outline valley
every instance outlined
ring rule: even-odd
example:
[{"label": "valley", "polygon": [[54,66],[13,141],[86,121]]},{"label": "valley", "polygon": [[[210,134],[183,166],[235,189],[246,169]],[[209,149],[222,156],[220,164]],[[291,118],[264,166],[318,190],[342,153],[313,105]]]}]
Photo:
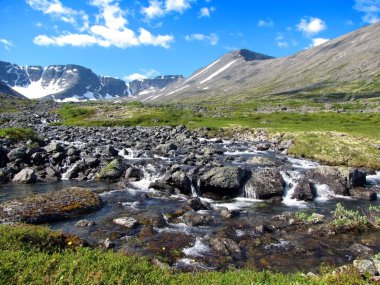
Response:
[{"label": "valley", "polygon": [[365,284],[379,282],[380,266],[380,68],[379,46],[380,24],[376,23],[286,57],[277,58],[245,49],[231,51],[185,78],[181,75],[164,75],[130,81],[96,74],[91,69],[78,65],[21,66],[0,60],[0,280],[5,284],[219,284]]}]

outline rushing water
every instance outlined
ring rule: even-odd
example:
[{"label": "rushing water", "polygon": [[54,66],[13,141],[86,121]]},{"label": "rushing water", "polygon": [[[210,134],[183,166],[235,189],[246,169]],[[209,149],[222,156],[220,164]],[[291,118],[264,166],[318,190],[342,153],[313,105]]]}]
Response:
[{"label": "rushing water", "polygon": [[[318,163],[312,161],[290,157],[269,151],[257,151],[254,146],[246,143],[236,144],[227,141],[220,145],[224,150],[223,158],[234,157],[231,161],[227,160],[226,164],[239,165],[253,169],[258,167],[247,162],[253,158],[269,159],[279,164],[271,167],[278,167],[286,183],[285,194],[281,203],[274,203],[257,199],[250,189],[245,189],[246,197],[240,197],[227,201],[218,201],[202,198],[202,201],[211,204],[211,210],[204,210],[199,212],[211,215],[214,221],[211,226],[192,227],[182,223],[170,223],[168,219],[165,227],[153,229],[156,235],[175,234],[184,234],[194,238],[194,242],[180,249],[180,257],[172,263],[173,267],[211,270],[228,266],[245,267],[260,269],[266,268],[283,271],[310,270],[316,271],[322,263],[337,265],[349,262],[354,257],[346,250],[351,244],[365,240],[375,249],[380,250],[380,237],[378,233],[366,233],[356,236],[343,236],[324,240],[296,232],[274,232],[262,246],[249,245],[255,238],[255,226],[261,223],[268,224],[273,216],[287,212],[302,211],[311,213],[316,212],[331,217],[331,213],[335,208],[336,203],[339,202],[349,209],[359,209],[368,207],[369,202],[334,195],[327,185],[317,185],[317,198],[312,202],[297,201],[291,197],[300,174],[310,169],[319,167]],[[155,164],[149,162],[149,158],[142,158],[147,161],[142,167],[144,178],[123,188],[118,185],[92,181],[86,182],[70,181],[48,184],[22,185],[9,184],[0,186],[0,202],[39,193],[54,191],[73,186],[87,187],[99,192],[105,204],[102,209],[75,219],[52,223],[50,228],[78,235],[93,244],[99,244],[107,238],[112,238],[117,249],[124,252],[155,256],[154,252],[149,251],[139,244],[130,241],[139,234],[137,229],[127,229],[113,224],[112,220],[117,217],[146,215],[151,216],[164,213],[172,213],[182,206],[188,198],[182,195],[162,196],[159,192],[149,188],[149,184],[162,176],[162,172],[157,169],[157,165],[166,165],[171,158],[154,157]],[[226,236],[241,242],[248,243],[240,259],[224,261],[225,256],[217,256],[211,247],[209,240],[222,232]],[[227,220],[220,216],[218,209],[240,210],[240,215],[233,219]],[[95,226],[82,228],[74,226],[79,219],[88,219],[96,222]],[[119,150],[119,154],[128,160],[136,160],[133,149]],[[367,177],[367,185],[380,185],[380,172]],[[192,197],[197,196],[196,185],[192,186]],[[202,140],[204,144],[215,145],[215,141]],[[379,201],[370,203],[374,205],[380,205]]]}]

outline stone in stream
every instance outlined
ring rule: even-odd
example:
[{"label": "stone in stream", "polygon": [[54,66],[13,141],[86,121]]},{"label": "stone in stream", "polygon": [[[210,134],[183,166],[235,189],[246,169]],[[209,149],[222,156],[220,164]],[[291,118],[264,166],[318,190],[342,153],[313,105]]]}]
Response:
[{"label": "stone in stream", "polygon": [[37,182],[37,176],[35,170],[31,168],[25,168],[15,175],[12,181],[15,182],[20,183],[29,184]]},{"label": "stone in stream", "polygon": [[9,161],[14,161],[18,159],[20,159],[22,160],[26,158],[26,148],[24,147],[18,147],[20,148],[15,148],[10,151],[7,155]]},{"label": "stone in stream", "polygon": [[81,220],[80,220],[77,222],[75,224],[76,227],[91,227],[95,225],[96,223],[94,221],[86,220],[88,219],[83,219]]},{"label": "stone in stream", "polygon": [[124,169],[123,163],[116,159],[115,159],[111,161],[111,162],[101,169],[97,176],[98,179],[101,180],[113,181],[118,179],[122,176]]},{"label": "stone in stream", "polygon": [[357,187],[350,189],[349,192],[352,197],[357,198],[363,200],[372,201],[377,200],[377,193],[369,188],[369,189],[361,187]]},{"label": "stone in stream", "polygon": [[241,192],[244,182],[249,177],[250,171],[243,169],[239,167],[229,166],[224,167],[217,167],[213,168],[204,174],[200,178],[200,191],[202,195],[216,199],[231,198],[237,197]]},{"label": "stone in stream", "polygon": [[185,224],[193,227],[204,226],[209,226],[213,223],[213,219],[210,214],[203,214],[195,212],[186,212],[181,218],[181,219]]},{"label": "stone in stream", "polygon": [[315,198],[316,194],[311,184],[307,178],[305,177],[303,177],[298,180],[293,193],[291,196],[291,199],[302,200],[307,201],[311,201]]},{"label": "stone in stream", "polygon": [[366,183],[366,172],[356,169],[349,171],[349,183],[351,188],[360,187],[364,187],[364,186]]},{"label": "stone in stream", "polygon": [[245,186],[245,191],[244,195],[248,198],[261,199],[269,199],[276,196],[281,197],[284,195],[285,182],[283,178],[279,171],[274,169],[258,169],[252,173],[251,177],[248,181]]},{"label": "stone in stream", "polygon": [[135,167],[129,167],[126,171],[124,177],[126,179],[130,181],[137,181],[141,180],[144,176],[143,171]]},{"label": "stone in stream", "polygon": [[336,168],[327,166],[322,166],[324,167],[319,167],[311,170],[306,173],[307,177],[311,182],[319,184],[324,184],[328,185],[331,190],[337,195],[349,196],[349,194],[347,182],[347,178]]},{"label": "stone in stream", "polygon": [[0,204],[0,223],[13,222],[22,222],[35,224],[58,221],[74,217],[97,210],[102,206],[102,202],[101,198],[90,190],[83,188],[73,187],[62,190],[28,197],[24,198],[11,200]]},{"label": "stone in stream", "polygon": [[133,218],[129,217],[121,217],[113,220],[114,225],[115,224],[129,228],[133,228],[137,226],[139,224],[137,220]]},{"label": "stone in stream", "polygon": [[234,241],[228,238],[211,238],[209,244],[210,242],[211,247],[217,252],[222,254],[226,256],[230,256],[235,259],[240,259],[241,257],[241,250],[238,244]]}]

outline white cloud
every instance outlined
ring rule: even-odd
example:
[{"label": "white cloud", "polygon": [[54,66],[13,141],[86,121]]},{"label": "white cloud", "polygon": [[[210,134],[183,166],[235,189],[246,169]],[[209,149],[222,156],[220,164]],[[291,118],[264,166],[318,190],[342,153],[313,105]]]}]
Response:
[{"label": "white cloud", "polygon": [[258,27],[273,27],[274,25],[273,19],[272,21],[271,19],[265,20],[259,19],[258,24],[257,23]]},{"label": "white cloud", "polygon": [[200,41],[207,42],[211,45],[217,45],[219,40],[218,36],[216,34],[212,33],[209,35],[202,34],[198,33],[195,34],[187,35],[185,37],[186,42],[187,41]]},{"label": "white cloud", "polygon": [[0,43],[3,44],[4,48],[8,51],[10,51],[13,46],[14,48],[14,44],[10,41],[6,39],[2,38],[1,40],[0,38]]},{"label": "white cloud", "polygon": [[288,43],[284,41],[279,41],[281,42],[277,42],[277,46],[281,48],[286,48],[290,45]]},{"label": "white cloud", "polygon": [[314,38],[313,40],[312,38],[312,43],[308,46],[311,47],[315,47],[323,44],[327,42],[328,40],[329,42],[329,39],[323,38]]},{"label": "white cloud", "polygon": [[302,32],[307,36],[311,36],[319,33],[327,28],[326,23],[322,20],[318,18],[311,17],[309,18],[305,18],[301,19],[300,23],[296,26],[298,30]]},{"label": "white cloud", "polygon": [[353,26],[354,24],[355,23],[351,20],[346,20],[345,24],[349,26]]},{"label": "white cloud", "polygon": [[79,29],[79,30],[83,31],[87,29],[89,24],[89,18],[87,14],[83,11],[79,10],[79,11],[65,6],[58,0],[26,0],[26,2],[29,6],[35,10],[41,11],[43,13],[49,15],[62,21],[73,25]]},{"label": "white cloud", "polygon": [[149,78],[152,78],[157,76],[161,73],[154,69],[151,69],[147,70],[141,69],[142,73],[134,73],[124,77],[124,80],[128,82],[135,80],[141,80]]},{"label": "white cloud", "polygon": [[186,10],[190,8],[191,8],[190,2],[195,0],[167,0],[163,1],[159,0],[150,0],[149,2],[149,6],[147,7],[142,7],[140,12],[144,15],[147,20],[153,20],[151,19],[162,17],[172,12],[182,13]]},{"label": "white cloud", "polygon": [[355,2],[354,9],[360,12],[364,12],[364,16],[362,18],[363,22],[371,24],[380,21],[380,0],[355,0]]},{"label": "white cloud", "polygon": [[205,17],[211,17],[211,13],[215,11],[215,7],[209,7],[211,8],[205,7],[201,8],[200,11],[199,16],[200,18]]},{"label": "white cloud", "polygon": [[171,11],[177,11],[175,12],[183,13],[183,12],[191,7],[189,2],[191,2],[188,0],[166,0],[165,7],[166,11],[170,12]]},{"label": "white cloud", "polygon": [[[119,2],[112,0],[93,0],[89,3],[99,9],[99,14],[96,15],[96,24],[89,26],[84,33],[73,33],[65,32],[60,35],[52,37],[45,35],[40,35],[34,38],[34,44],[45,46],[62,46],[69,45],[79,47],[83,47],[97,45],[104,47],[114,46],[120,48],[125,48],[144,45],[159,46],[166,48],[170,48],[170,43],[174,41],[173,35],[153,35],[147,30],[143,28],[139,28],[138,33],[127,27],[128,22],[126,18],[126,11],[119,6]],[[53,10],[57,12],[64,10],[72,11],[71,7],[62,9],[59,5],[52,8],[50,4],[49,8],[43,7],[44,11]],[[47,2],[46,0],[42,0],[41,3]],[[29,1],[37,1],[35,0],[26,0]]]},{"label": "white cloud", "polygon": [[148,19],[152,19],[164,16],[165,12],[162,7],[162,3],[161,2],[156,0],[151,0],[153,1],[149,1],[149,5],[148,7],[144,7],[141,9],[141,13]]}]

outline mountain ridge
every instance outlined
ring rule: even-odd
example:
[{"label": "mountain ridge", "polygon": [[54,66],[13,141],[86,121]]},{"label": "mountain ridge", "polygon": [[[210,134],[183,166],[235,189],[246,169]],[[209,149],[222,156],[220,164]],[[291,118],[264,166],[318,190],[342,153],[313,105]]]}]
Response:
[{"label": "mountain ridge", "polygon": [[[26,66],[21,66],[8,62],[0,61],[0,80],[16,92],[25,96],[31,99],[52,99],[56,101],[72,101],[89,100],[108,99],[132,96],[136,96],[141,92],[147,89],[152,88],[156,91],[161,89],[174,82],[179,80],[184,77],[180,75],[166,76],[160,76],[152,79],[136,80],[127,83],[123,80],[109,76],[101,76],[96,74],[90,69],[76,64],[56,65],[51,65],[44,67],[38,65]],[[135,86],[132,91],[130,86]]]},{"label": "mountain ridge", "polygon": [[264,60],[252,60],[248,61],[240,55],[240,50],[228,53],[217,59],[207,66],[196,71],[189,77],[153,95],[139,97],[138,99],[144,102],[158,102],[162,103],[170,102],[222,100],[247,99],[259,96],[276,96],[284,94],[294,96],[309,96],[329,94],[369,94],[380,95],[380,40],[380,22],[359,29],[329,41],[319,46],[301,51],[287,57],[275,58],[268,58]]}]

